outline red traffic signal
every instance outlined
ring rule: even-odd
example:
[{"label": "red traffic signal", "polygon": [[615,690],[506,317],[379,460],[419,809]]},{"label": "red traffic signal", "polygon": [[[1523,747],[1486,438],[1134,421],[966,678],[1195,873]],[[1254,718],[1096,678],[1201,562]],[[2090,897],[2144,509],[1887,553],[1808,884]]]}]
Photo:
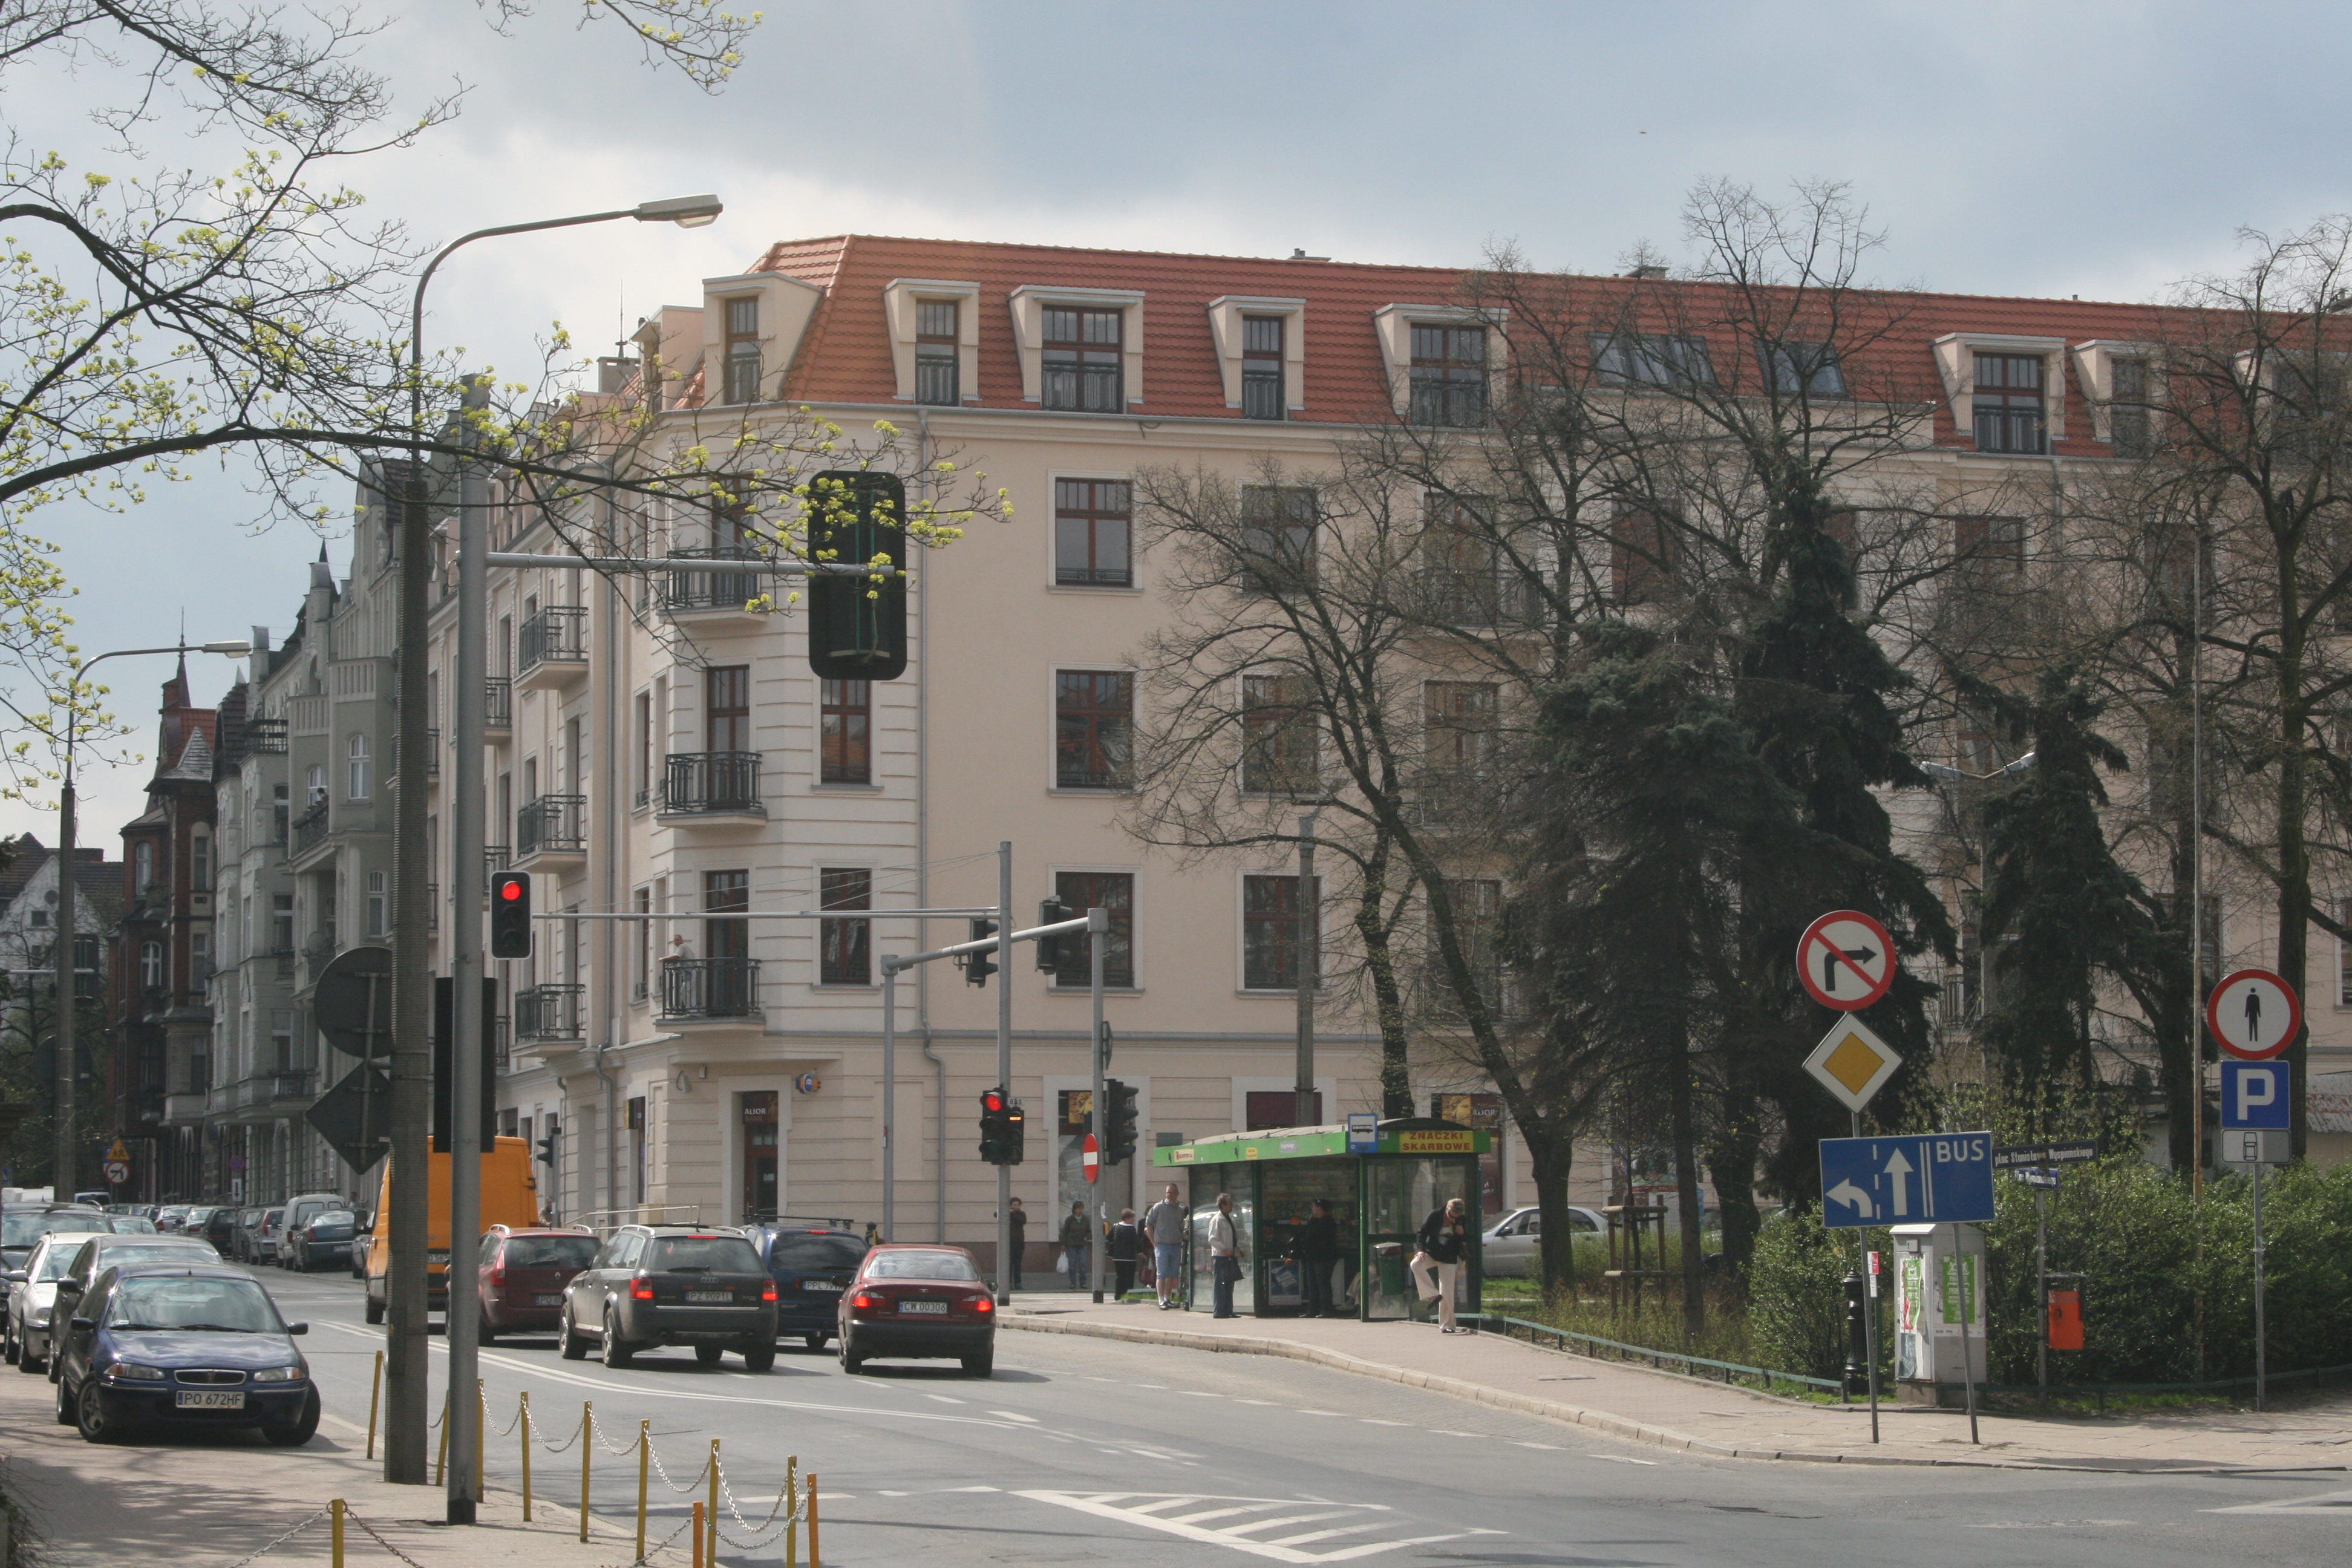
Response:
[{"label": "red traffic signal", "polygon": [[490,882],[489,953],[492,958],[508,959],[530,957],[532,951],[530,878],[528,873],[502,871],[493,874]]},{"label": "red traffic signal", "polygon": [[1005,1108],[1006,1101],[1004,1094],[1000,1090],[992,1089],[982,1093],[981,1097],[982,1107],[984,1113],[994,1114],[1002,1112]]}]

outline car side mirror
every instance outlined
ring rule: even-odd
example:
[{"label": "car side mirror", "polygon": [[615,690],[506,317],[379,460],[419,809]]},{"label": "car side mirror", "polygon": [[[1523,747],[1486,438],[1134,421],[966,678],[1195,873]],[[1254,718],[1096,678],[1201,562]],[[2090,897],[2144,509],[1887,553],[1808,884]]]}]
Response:
[{"label": "car side mirror", "polygon": [[19,1284],[26,1283],[28,1279],[28,1271],[24,1269],[12,1269],[7,1271],[6,1278],[11,1284]]},{"label": "car side mirror", "polygon": [[291,1336],[299,1336],[307,1335],[310,1327],[307,1321],[288,1324],[286,1330],[287,1333]]},{"label": "car side mirror", "polygon": [[79,1281],[70,1279],[66,1279],[58,1282],[57,1289],[58,1294],[62,1296],[66,1295],[79,1296],[85,1289]]},{"label": "car side mirror", "polygon": [[69,1328],[74,1331],[93,1330],[97,1326],[94,1320],[79,1316],[69,1319]]}]

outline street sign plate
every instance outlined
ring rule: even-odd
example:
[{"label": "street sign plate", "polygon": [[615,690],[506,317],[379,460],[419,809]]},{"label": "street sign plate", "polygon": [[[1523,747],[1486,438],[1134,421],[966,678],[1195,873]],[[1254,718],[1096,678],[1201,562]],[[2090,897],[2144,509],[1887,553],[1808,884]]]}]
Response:
[{"label": "street sign plate", "polygon": [[2265,970],[2249,969],[2232,973],[2216,985],[2208,1001],[2207,1022],[2214,1038],[2230,1056],[2251,1060],[2267,1059],[2282,1053],[2297,1035],[2303,1020],[2300,1000],[2280,975]]},{"label": "street sign plate", "polygon": [[1346,1119],[1348,1152],[1352,1153],[1372,1153],[1378,1150],[1378,1118],[1376,1113],[1368,1111],[1349,1112]]},{"label": "street sign plate", "polygon": [[1091,1184],[1098,1179],[1099,1161],[1099,1151],[1096,1135],[1088,1133],[1084,1136],[1081,1151],[1081,1161],[1084,1179]]},{"label": "street sign plate", "polygon": [[2258,1165],[2283,1165],[2290,1163],[2290,1137],[2287,1131],[2276,1130],[2231,1130],[2215,1132],[2213,1142],[2214,1159],[2219,1163],[2244,1166]]},{"label": "street sign plate", "polygon": [[322,971],[313,991],[312,1012],[317,1026],[333,1046],[347,1054],[364,1058],[388,1058],[392,1051],[392,952],[383,946],[360,946],[336,955]]},{"label": "street sign plate", "polygon": [[2099,1157],[2098,1144],[2093,1140],[2053,1141],[2047,1143],[2000,1146],[1994,1150],[1993,1162],[1996,1169],[2009,1169],[2024,1166],[2053,1166],[2089,1162]]},{"label": "street sign plate", "polygon": [[1799,978],[1813,999],[1830,1008],[1849,1011],[1868,1007],[1885,995],[1896,971],[1891,940],[1885,927],[1870,915],[1852,910],[1836,910],[1819,917],[1806,930],[1800,942],[1797,958]]},{"label": "street sign plate", "polygon": [[386,1073],[364,1060],[311,1104],[304,1118],[355,1171],[365,1171],[381,1157],[389,1140],[392,1084]]},{"label": "street sign plate", "polygon": [[2056,1189],[2060,1184],[2060,1173],[2055,1169],[2030,1166],[2012,1166],[2008,1169],[2008,1174],[2023,1184],[2044,1189]]},{"label": "street sign plate", "polygon": [[2221,1064],[2221,1127],[2225,1130],[2287,1130],[2291,1127],[2292,1065],[2284,1061],[2223,1060]]},{"label": "street sign plate", "polygon": [[121,1185],[128,1183],[131,1174],[129,1163],[124,1160],[110,1159],[103,1163],[102,1170],[105,1179],[110,1185]]},{"label": "street sign plate", "polygon": [[1846,1018],[1832,1028],[1804,1062],[1805,1069],[1852,1111],[1863,1110],[1901,1063],[1900,1056],[1861,1022]]},{"label": "street sign plate", "polygon": [[1835,1228],[1902,1224],[1989,1222],[1994,1214],[1990,1133],[1985,1131],[1822,1140],[1819,1145],[1825,1226]]}]

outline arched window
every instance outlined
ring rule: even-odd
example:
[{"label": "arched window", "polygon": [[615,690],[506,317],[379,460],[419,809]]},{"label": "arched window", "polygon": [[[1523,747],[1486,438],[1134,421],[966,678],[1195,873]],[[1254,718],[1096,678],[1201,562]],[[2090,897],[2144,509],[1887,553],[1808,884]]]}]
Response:
[{"label": "arched window", "polygon": [[212,847],[210,835],[200,830],[191,836],[191,891],[210,891],[212,883]]},{"label": "arched window", "polygon": [[142,894],[152,887],[154,879],[154,858],[152,843],[142,841],[133,846],[133,895]]},{"label": "arched window", "polygon": [[314,805],[325,798],[327,791],[325,781],[326,771],[322,763],[311,763],[306,773],[307,804]]},{"label": "arched window", "polygon": [[353,733],[348,741],[348,760],[347,799],[364,800],[370,798],[371,789],[369,737],[364,733]]}]

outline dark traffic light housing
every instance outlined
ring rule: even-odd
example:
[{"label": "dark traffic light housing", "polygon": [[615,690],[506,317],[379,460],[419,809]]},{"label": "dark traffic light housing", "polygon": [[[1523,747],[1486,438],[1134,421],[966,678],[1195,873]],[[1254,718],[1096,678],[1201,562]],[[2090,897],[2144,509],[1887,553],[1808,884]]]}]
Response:
[{"label": "dark traffic light housing", "polygon": [[530,873],[504,871],[493,873],[489,884],[489,954],[495,959],[530,958],[532,952],[531,910],[531,880]]},{"label": "dark traffic light housing", "polygon": [[[1065,942],[1070,939],[1066,935],[1039,937],[1035,939],[1035,967],[1041,973],[1055,973],[1060,969]],[[1067,904],[1055,896],[1040,901],[1037,924],[1044,926],[1064,922],[1076,918]]]},{"label": "dark traffic light housing", "polygon": [[985,1163],[1001,1166],[1019,1164],[1023,1162],[1025,1143],[1025,1115],[1003,1087],[994,1087],[982,1093],[981,1154]]},{"label": "dark traffic light housing", "polygon": [[831,679],[890,680],[903,673],[908,657],[907,571],[908,567],[904,484],[892,474],[828,469],[810,480],[804,548],[811,562],[865,565],[886,557],[895,574],[880,578],[860,574],[811,574],[808,584],[809,666],[815,675]]},{"label": "dark traffic light housing", "polygon": [[1138,1089],[1115,1079],[1106,1082],[1108,1117],[1102,1158],[1106,1164],[1124,1164],[1133,1158],[1137,1148],[1138,1124]]},{"label": "dark traffic light housing", "polygon": [[559,1133],[558,1126],[551,1120],[548,1131],[536,1141],[536,1161],[551,1167],[555,1164]]},{"label": "dark traffic light housing", "polygon": [[[962,954],[957,960],[969,984],[984,987],[988,977],[997,972],[998,967],[993,952],[985,950]],[[975,919],[970,921],[970,940],[975,942],[995,936],[999,930],[997,922],[992,920]]]}]

